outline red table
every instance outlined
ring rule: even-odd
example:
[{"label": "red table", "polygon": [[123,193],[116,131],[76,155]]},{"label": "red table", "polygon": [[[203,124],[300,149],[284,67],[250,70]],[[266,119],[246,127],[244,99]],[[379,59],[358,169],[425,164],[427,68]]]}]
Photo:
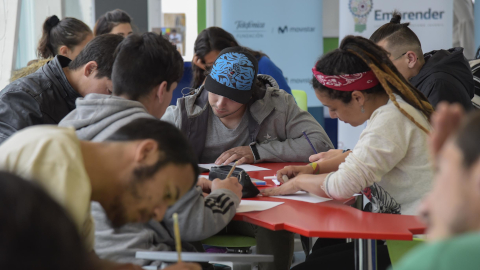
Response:
[{"label": "red table", "polygon": [[[266,211],[239,213],[233,219],[247,222],[273,230],[285,230],[309,237],[366,239],[371,246],[368,253],[365,247],[367,242],[361,242],[359,248],[365,257],[358,262],[359,269],[375,269],[375,257],[376,251],[375,242],[369,239],[412,240],[414,234],[423,234],[426,226],[414,216],[370,213],[359,210],[337,201],[332,201],[314,204],[305,202],[265,197],[256,197],[248,200],[257,200],[280,201],[284,203]],[[247,172],[253,178],[264,180],[264,176],[273,176],[280,169],[288,165],[302,165],[306,163],[263,163],[254,165],[270,169],[266,171]],[[272,180],[266,180],[269,184],[273,184]]]},{"label": "red table", "polygon": [[[418,220],[415,216],[383,214],[364,212],[337,201],[332,201],[314,204],[305,202],[265,197],[256,197],[247,200],[257,200],[280,201],[285,203],[265,211],[255,212],[239,213],[235,215],[234,220],[240,220],[273,230],[287,230],[308,237],[341,238],[382,239],[399,240],[412,240],[413,234],[422,234],[425,229],[425,225]],[[252,177],[263,181],[265,176],[274,176],[278,170],[288,165],[304,165],[304,163],[264,163],[254,165],[270,169],[267,171],[259,171],[247,172]],[[264,180],[272,184],[271,180]]]}]

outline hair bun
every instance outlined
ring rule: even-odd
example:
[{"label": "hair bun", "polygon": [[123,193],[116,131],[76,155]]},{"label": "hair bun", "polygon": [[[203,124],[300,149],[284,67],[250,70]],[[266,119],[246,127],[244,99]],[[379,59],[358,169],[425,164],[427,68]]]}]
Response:
[{"label": "hair bun", "polygon": [[400,24],[401,20],[401,15],[399,14],[393,14],[392,19],[391,17],[390,23],[399,24]]},{"label": "hair bun", "polygon": [[50,29],[54,27],[60,22],[59,18],[55,15],[52,16],[47,19],[46,23],[50,28]]}]

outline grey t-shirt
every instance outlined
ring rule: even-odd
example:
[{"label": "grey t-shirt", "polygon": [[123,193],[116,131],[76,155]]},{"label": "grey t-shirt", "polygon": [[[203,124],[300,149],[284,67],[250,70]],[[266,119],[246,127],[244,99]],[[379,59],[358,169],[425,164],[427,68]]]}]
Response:
[{"label": "grey t-shirt", "polygon": [[202,163],[213,163],[224,152],[235,147],[249,145],[248,116],[246,112],[245,112],[239,125],[234,129],[228,129],[214,113],[210,108],[209,117],[207,127],[207,133],[204,151],[199,162]]}]

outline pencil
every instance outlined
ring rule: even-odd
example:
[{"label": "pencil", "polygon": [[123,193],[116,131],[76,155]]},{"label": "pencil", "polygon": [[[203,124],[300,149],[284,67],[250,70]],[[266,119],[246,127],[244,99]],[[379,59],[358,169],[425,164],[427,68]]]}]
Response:
[{"label": "pencil", "polygon": [[178,262],[182,262],[181,255],[182,248],[181,247],[181,242],[179,226],[178,218],[178,214],[176,213],[173,214],[174,224],[174,230],[176,245],[176,249],[178,256]]},{"label": "pencil", "polygon": [[302,131],[303,134],[313,150],[315,154],[319,154],[318,153],[309,139],[305,131]]},{"label": "pencil", "polygon": [[232,167],[226,178],[229,178],[232,174],[238,162],[237,160]]}]

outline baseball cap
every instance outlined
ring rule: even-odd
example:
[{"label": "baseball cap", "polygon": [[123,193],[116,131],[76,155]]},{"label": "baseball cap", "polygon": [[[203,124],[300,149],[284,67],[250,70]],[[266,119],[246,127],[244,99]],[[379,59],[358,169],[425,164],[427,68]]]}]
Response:
[{"label": "baseball cap", "polygon": [[225,97],[242,104],[248,103],[253,93],[258,70],[258,62],[254,56],[247,52],[245,48],[237,46],[238,47],[232,47],[222,50],[214,63],[210,73],[207,77],[205,83],[205,89],[210,92]]}]

